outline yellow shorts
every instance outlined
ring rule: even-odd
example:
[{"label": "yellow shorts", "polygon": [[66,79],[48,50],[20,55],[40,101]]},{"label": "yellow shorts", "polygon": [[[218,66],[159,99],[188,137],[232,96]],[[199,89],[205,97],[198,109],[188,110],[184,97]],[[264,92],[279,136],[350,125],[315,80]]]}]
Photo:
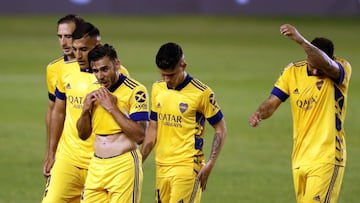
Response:
[{"label": "yellow shorts", "polygon": [[54,164],[51,170],[51,176],[48,178],[46,187],[43,198],[42,203],[65,203],[72,202],[70,203],[80,202],[80,197],[82,192],[86,177],[87,173],[87,169],[79,168],[69,163],[65,160],[57,159]]},{"label": "yellow shorts", "polygon": [[85,184],[84,191],[81,203],[107,202],[116,203],[114,202],[122,203],[129,202],[136,203],[140,202],[143,177],[141,152],[138,149],[118,156],[110,158],[103,158],[93,157],[90,162],[88,174]]},{"label": "yellow shorts", "polygon": [[194,164],[195,166],[156,166],[156,202],[173,203],[200,203],[201,197],[201,191],[200,187],[199,182],[196,178],[197,174],[200,169],[201,165]]},{"label": "yellow shorts", "polygon": [[298,168],[293,169],[293,176],[297,202],[300,203],[304,202],[309,203],[335,203],[338,199],[343,177],[344,169],[345,167],[331,164],[320,164],[313,166],[302,166]]}]

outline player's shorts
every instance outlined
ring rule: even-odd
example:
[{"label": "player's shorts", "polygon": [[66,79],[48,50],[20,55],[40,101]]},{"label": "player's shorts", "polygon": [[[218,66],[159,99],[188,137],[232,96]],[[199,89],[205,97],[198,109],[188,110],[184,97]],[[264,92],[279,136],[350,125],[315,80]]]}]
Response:
[{"label": "player's shorts", "polygon": [[82,198],[82,203],[109,202],[116,203],[139,203],[140,201],[143,178],[142,163],[142,159],[140,151],[138,149],[133,151],[110,158],[99,158],[95,156],[91,159],[87,178],[85,184],[84,192]]},{"label": "player's shorts", "polygon": [[47,183],[43,198],[42,203],[67,203],[71,202],[72,203],[79,203],[81,195],[85,181],[87,173],[87,169],[78,168],[78,167],[71,164],[68,161],[60,159],[57,159],[54,164],[51,170],[50,174],[51,174],[47,181]]},{"label": "player's shorts", "polygon": [[156,202],[177,203],[200,203],[201,197],[201,193],[200,182],[195,178],[200,170],[202,165],[194,163],[194,165],[184,166],[156,166]]},{"label": "player's shorts", "polygon": [[345,167],[331,164],[317,164],[319,165],[307,166],[302,166],[298,168],[293,169],[293,176],[297,202],[316,203],[333,203],[337,202],[342,182],[344,170]]}]

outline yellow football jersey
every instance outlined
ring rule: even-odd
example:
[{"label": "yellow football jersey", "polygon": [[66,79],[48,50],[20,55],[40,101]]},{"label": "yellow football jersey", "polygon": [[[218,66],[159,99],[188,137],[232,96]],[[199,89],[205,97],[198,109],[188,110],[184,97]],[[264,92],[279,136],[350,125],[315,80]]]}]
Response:
[{"label": "yellow football jersey", "polygon": [[[90,85],[94,84],[97,80],[91,69],[81,70],[76,60],[69,61],[65,61],[63,66],[59,70],[55,94],[58,99],[66,100],[66,116],[63,129],[63,132],[57,148],[57,158],[61,158],[66,159],[75,165],[86,169],[93,155],[93,148],[94,136],[90,136],[87,140],[83,141],[78,136],[78,132],[76,126],[77,121],[81,114],[85,98]],[[121,67],[120,72],[124,74],[130,74],[125,67]]]},{"label": "yellow football jersey", "polygon": [[351,67],[349,63],[343,59],[337,58],[336,61],[339,66],[341,74],[340,79],[336,81],[326,77],[312,76],[308,70],[306,61],[292,63],[287,66],[275,84],[272,94],[284,101],[289,97],[292,111],[293,125],[293,150],[292,157],[293,167],[295,168],[301,165],[317,163],[330,163],[340,165],[345,165],[346,160],[345,133],[343,124],[345,119],[348,87],[351,74]]},{"label": "yellow football jersey", "polygon": [[193,78],[188,74],[183,83],[174,89],[168,88],[166,82],[162,81],[155,82],[152,87],[152,99],[150,119],[157,121],[158,128],[157,131],[157,142],[155,148],[155,158],[158,165],[192,165],[195,161],[200,162],[204,162],[204,155],[202,150],[206,118],[211,125],[215,124],[221,120],[223,116],[219,106],[216,101],[213,91],[207,86],[198,80]]},{"label": "yellow football jersey", "polygon": [[94,75],[89,71],[80,71],[80,67],[75,59],[64,63],[60,70],[55,93],[58,99],[66,100],[66,116],[62,136],[58,145],[57,158],[61,158],[66,159],[73,163],[73,164],[82,168],[87,168],[90,160],[93,154],[93,147],[94,135],[85,141],[81,140],[78,136],[76,125],[76,123],[81,114],[83,105],[89,85],[97,81]]},{"label": "yellow football jersey", "polygon": [[66,56],[62,56],[48,64],[46,70],[46,79],[48,92],[48,96],[49,100],[54,101],[55,101],[55,91],[57,78],[58,72],[60,68],[64,63],[67,59],[67,57]]},{"label": "yellow football jersey", "polygon": [[[110,92],[117,97],[117,105],[121,112],[132,120],[137,121],[145,121],[149,120],[149,110],[148,94],[147,90],[144,85],[133,79],[127,77],[121,74],[117,83],[110,88]],[[98,102],[95,102],[91,113],[92,117],[92,122],[93,132],[98,135],[108,135],[122,132],[121,128],[118,124],[114,119],[111,114],[106,111]],[[99,88],[101,86],[98,84],[94,84],[90,87],[89,92]]]}]

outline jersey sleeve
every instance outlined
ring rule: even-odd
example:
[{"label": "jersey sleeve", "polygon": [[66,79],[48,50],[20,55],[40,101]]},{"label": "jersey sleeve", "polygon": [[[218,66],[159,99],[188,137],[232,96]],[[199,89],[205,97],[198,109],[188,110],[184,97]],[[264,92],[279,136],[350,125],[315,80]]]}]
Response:
[{"label": "jersey sleeve", "polygon": [[223,115],[219,105],[218,104],[216,99],[215,94],[211,89],[212,88],[207,88],[204,92],[202,99],[203,109],[203,113],[204,115],[207,119],[210,124],[213,125],[219,122],[223,117]]},{"label": "jersey sleeve", "polygon": [[64,79],[65,71],[64,73],[65,68],[63,64],[59,69],[58,71],[57,78],[55,93],[56,97],[62,100],[64,100],[66,99],[65,90],[65,84]]},{"label": "jersey sleeve", "polygon": [[56,76],[56,70],[51,66],[53,65],[49,64],[46,69],[46,80],[47,84],[48,96],[49,100],[54,101],[55,101],[55,96]]},{"label": "jersey sleeve", "polygon": [[124,75],[128,77],[130,77],[130,73],[128,72],[127,68],[122,65],[121,66],[120,71],[119,72]]},{"label": "jersey sleeve", "polygon": [[150,116],[150,120],[158,121],[157,120],[157,116],[156,105],[157,103],[156,98],[158,90],[158,87],[156,83],[155,82],[152,86],[151,97],[151,103]]},{"label": "jersey sleeve", "polygon": [[289,88],[288,84],[289,76],[289,68],[294,65],[292,63],[285,67],[285,68],[275,83],[273,90],[270,92],[275,96],[277,96],[280,100],[284,102],[289,96]]},{"label": "jersey sleeve", "polygon": [[134,120],[135,121],[140,121],[145,120],[145,121],[149,120],[149,98],[147,90],[144,85],[138,85],[134,91],[134,92],[130,99],[130,110],[129,115],[130,119]]},{"label": "jersey sleeve", "polygon": [[338,64],[340,71],[340,77],[338,81],[334,81],[338,84],[342,84],[346,86],[348,86],[352,71],[351,66],[349,62],[343,59],[337,58],[336,61],[337,65]]}]

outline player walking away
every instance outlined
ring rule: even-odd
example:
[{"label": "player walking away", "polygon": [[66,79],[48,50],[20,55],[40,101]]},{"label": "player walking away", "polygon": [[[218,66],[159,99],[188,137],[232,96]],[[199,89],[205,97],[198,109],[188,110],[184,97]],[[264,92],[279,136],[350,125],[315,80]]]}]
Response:
[{"label": "player walking away", "polygon": [[66,62],[70,61],[74,59],[74,55],[72,51],[72,34],[78,24],[82,23],[83,19],[76,15],[70,14],[60,18],[57,22],[57,36],[59,44],[63,52],[63,56],[53,61],[47,66],[46,71],[46,77],[48,93],[48,106],[46,114],[46,127],[48,140],[47,147],[47,151],[45,157],[43,168],[43,175],[47,178],[50,174],[50,170],[53,165],[54,161],[54,156],[49,156],[49,137],[50,119],[51,113],[53,109],[56,96],[55,97],[55,92],[57,77],[61,66]]},{"label": "player walking away", "polygon": [[76,60],[69,61],[62,66],[59,72],[55,92],[56,98],[53,111],[51,115],[51,121],[49,141],[49,151],[52,157],[56,155],[55,163],[51,169],[45,194],[43,199],[43,203],[55,203],[80,202],[80,198],[87,173],[88,165],[93,154],[93,138],[86,141],[81,140],[78,136],[76,126],[76,122],[80,116],[87,88],[89,85],[96,81],[96,79],[90,70],[87,60],[87,55],[89,51],[99,43],[100,31],[90,23],[85,22],[78,25],[72,35],[72,48]]},{"label": "player walking away", "polygon": [[290,63],[284,70],[276,82],[269,98],[265,100],[249,118],[250,125],[254,127],[258,126],[261,120],[268,119],[285,100],[289,97],[291,106],[293,121],[293,143],[292,164],[293,176],[296,198],[298,203],[307,202],[305,203],[317,202],[335,203],[338,198],[341,186],[346,160],[346,153],[344,123],[346,111],[348,86],[351,74],[351,65],[345,60],[334,56],[334,47],[331,40],[324,38],[315,38],[311,43],[304,38],[293,25],[285,24],[280,27],[280,33],[299,44],[304,50],[307,56],[306,60],[294,63]]},{"label": "player walking away", "polygon": [[90,87],[84,103],[82,113],[77,123],[77,128],[81,139],[86,140],[91,136],[92,132],[95,134],[94,151],[94,155],[90,162],[88,174],[85,185],[82,202],[86,203],[101,202],[131,202],[140,203],[140,198],[143,178],[142,165],[142,160],[138,145],[142,143],[145,136],[145,132],[149,118],[147,90],[144,85],[133,79],[119,73],[120,65],[120,61],[115,50],[112,46],[107,44],[103,45],[99,45],[89,52],[89,60],[92,69],[98,81]]},{"label": "player walking away", "polygon": [[[166,43],[160,47],[156,56],[156,63],[159,69],[162,80],[154,83],[152,87],[150,123],[141,149],[144,161],[155,146],[156,176],[156,201],[165,203],[192,202],[200,202],[201,196],[201,192],[206,189],[208,178],[214,166],[223,145],[227,133],[225,120],[219,106],[216,101],[213,91],[207,86],[187,73],[185,70],[187,66],[182,49],[177,43]],[[208,161],[206,163],[203,150],[205,119],[211,124],[215,131],[214,136],[211,153]]]}]

